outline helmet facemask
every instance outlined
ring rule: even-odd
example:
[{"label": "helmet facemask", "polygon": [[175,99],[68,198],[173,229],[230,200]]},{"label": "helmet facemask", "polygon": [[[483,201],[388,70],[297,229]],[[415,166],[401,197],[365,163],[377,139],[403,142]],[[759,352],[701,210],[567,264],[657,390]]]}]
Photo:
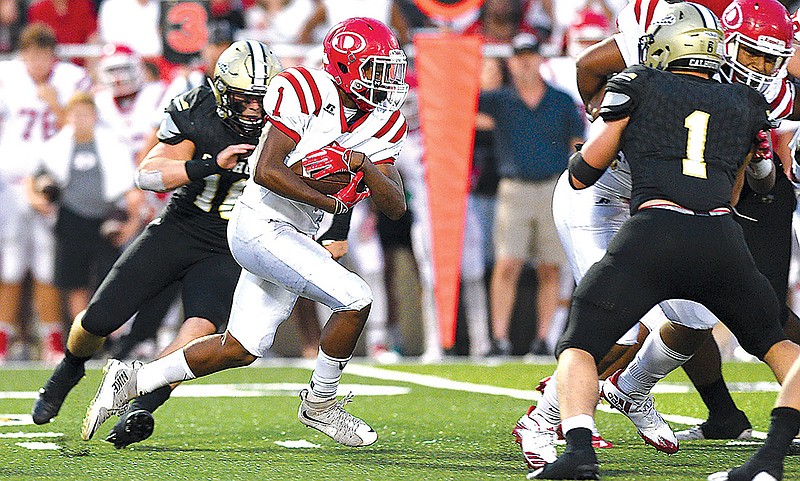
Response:
[{"label": "helmet facemask", "polygon": [[[227,86],[219,77],[215,82],[215,87],[219,93],[219,103],[217,109],[217,113],[226,123],[230,127],[240,135],[247,137],[258,137],[261,133],[266,121],[263,105],[264,94],[255,94],[251,92],[240,90]],[[258,104],[259,114],[246,114],[248,107],[255,100]]]},{"label": "helmet facemask", "polygon": [[[760,38],[758,42],[738,33],[732,33],[726,39],[727,58],[726,64],[721,73],[724,78],[730,82],[742,83],[762,93],[766,92],[774,82],[779,81],[781,74],[793,52],[793,48],[786,48],[768,41],[766,38]],[[748,67],[739,58],[740,51],[746,57],[763,57],[763,64],[768,72],[759,72]]]},{"label": "helmet facemask", "polygon": [[402,50],[391,50],[388,56],[370,56],[360,65],[359,78],[351,82],[351,92],[356,98],[357,103],[367,105],[367,110],[378,109],[394,111],[399,109],[408,93],[409,87],[405,82],[405,77],[407,65],[406,57]]}]

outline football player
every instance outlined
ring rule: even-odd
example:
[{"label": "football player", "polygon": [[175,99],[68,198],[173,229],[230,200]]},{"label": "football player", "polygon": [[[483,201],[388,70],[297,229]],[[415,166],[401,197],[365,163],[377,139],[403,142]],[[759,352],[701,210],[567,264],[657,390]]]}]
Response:
[{"label": "football player", "polygon": [[[84,375],[84,364],[98,350],[107,336],[127,321],[139,308],[174,282],[181,281],[184,319],[176,339],[161,354],[173,352],[196,338],[224,330],[229,316],[234,289],[241,270],[231,254],[226,237],[227,224],[235,201],[241,193],[249,174],[246,158],[255,148],[266,122],[262,99],[270,82],[281,69],[279,61],[266,45],[254,41],[240,41],[231,45],[219,58],[213,82],[196,88],[172,100],[165,112],[158,134],[160,142],[151,150],[138,168],[135,181],[140,189],[160,192],[175,190],[166,211],[150,223],[142,234],[127,248],[98,289],[86,310],[74,320],[67,343],[66,356],[42,388],[32,410],[33,421],[38,424],[49,422],[58,412],[67,395]],[[169,398],[171,388],[166,386],[137,400],[107,439],[119,448],[149,437],[153,428],[152,412]]]},{"label": "football player", "polygon": [[[329,306],[333,313],[323,328],[317,359],[308,387],[300,392],[299,421],[348,446],[367,446],[377,441],[377,433],[363,421],[343,410],[351,395],[335,400],[341,374],[349,361],[370,310],[372,299],[368,284],[334,260],[328,252],[314,240],[323,211],[338,214],[349,211],[356,203],[371,195],[374,205],[391,219],[397,219],[407,210],[401,180],[393,163],[405,140],[407,124],[399,109],[409,89],[405,81],[406,57],[390,29],[377,20],[355,17],[333,26],[323,41],[324,54],[323,69],[287,68],[270,83],[263,105],[272,125],[260,153],[253,157],[253,175],[232,214],[229,236],[232,252],[243,268],[234,296],[228,330],[222,335],[208,336],[172,354],[138,368],[112,359],[84,421],[83,438],[89,439],[102,422],[131,399],[172,383],[205,375],[224,369],[250,364],[270,350],[276,329],[289,315],[299,295]],[[333,195],[325,195],[310,187],[289,168],[299,164],[316,179],[340,172],[351,172],[351,183]]]},{"label": "football player", "polygon": [[146,82],[143,62],[140,56],[127,46],[110,44],[103,47],[103,53],[96,66],[96,77],[100,88],[95,95],[100,120],[119,133],[136,155],[136,161],[143,159],[149,150],[144,151],[146,140],[152,130],[153,112],[163,112],[165,88],[161,82]]},{"label": "football player", "polygon": [[[710,80],[723,63],[723,34],[718,20],[708,8],[688,2],[671,5],[663,20],[656,20],[643,39],[643,66],[633,66],[610,79],[599,112],[601,120],[584,147],[570,159],[568,183],[577,191],[595,183],[622,150],[628,162],[633,180],[630,202],[631,218],[623,223],[602,259],[590,267],[576,289],[567,328],[559,343],[559,397],[567,448],[560,457],[529,473],[529,479],[599,479],[599,467],[591,443],[593,415],[598,399],[596,365],[616,340],[657,303],[669,299],[689,299],[708,307],[739,333],[752,351],[767,362],[781,382],[800,353],[800,347],[786,339],[780,325],[778,301],[767,278],[758,271],[738,225],[732,218],[730,206],[736,182],[741,182],[759,144],[758,132],[769,127],[769,106],[759,93],[738,83],[723,84]],[[772,172],[771,160],[755,157],[754,173]],[[754,183],[761,189],[772,187],[770,181]]]},{"label": "football player", "polygon": [[42,356],[45,361],[55,363],[63,356],[63,336],[60,324],[61,306],[59,293],[53,282],[54,256],[53,226],[55,215],[47,217],[36,213],[26,200],[24,180],[33,174],[43,142],[58,133],[64,121],[64,106],[76,91],[88,90],[90,82],[85,70],[73,64],[59,61],[56,55],[56,36],[50,28],[41,24],[33,24],[24,29],[19,39],[19,57],[0,63],[0,116],[3,120],[0,138],[0,180],[4,193],[4,216],[0,233],[1,264],[0,275],[0,362],[6,357],[8,344],[16,329],[24,278],[30,272],[33,279],[33,299],[35,310],[42,322]]},{"label": "football player", "polygon": [[[688,340],[687,328],[701,333],[709,329],[718,321],[706,308],[688,301],[670,301],[664,310],[655,308],[642,319],[645,329],[634,328],[622,338],[600,365],[602,379],[628,364],[640,344],[644,352],[640,355],[658,359],[649,363],[647,380],[636,389],[638,402],[632,404],[637,408],[627,414],[640,414],[637,426],[645,441],[668,453],[677,450],[677,439],[688,439],[688,432],[697,433],[699,426],[677,437],[653,407],[649,391],[657,379],[689,360],[700,338],[678,349],[665,345],[659,334],[643,343],[647,331],[656,330],[667,320],[678,322],[668,326],[664,334],[674,340]],[[622,157],[595,185],[581,192],[571,191],[564,177],[555,190],[554,214],[576,278],[603,255],[610,239],[628,217],[631,179],[627,164]],[[789,183],[783,176],[777,175],[774,189],[764,196],[746,186],[737,209],[764,221],[756,223],[748,219],[741,219],[747,240],[759,266],[769,277],[777,294],[785,297],[788,268],[788,251],[793,200]],[[744,22],[735,29],[723,22],[729,52],[735,51],[732,45],[741,45],[741,32],[746,31],[749,38],[758,39],[761,33],[764,41],[755,47],[763,58],[775,58],[771,64],[759,63],[751,59],[746,68],[757,69],[765,80],[766,94],[773,108],[771,118],[776,120],[791,114],[796,100],[794,86],[772,65],[783,61],[788,54],[786,30],[772,25],[787,25],[785,9],[775,0],[761,1],[759,9],[750,1],[737,0],[728,9],[740,8],[753,23]],[[669,8],[668,3],[650,4],[653,13],[633,8],[643,4],[635,1],[620,15],[619,24],[625,30],[584,53],[579,62],[579,86],[590,111],[596,108],[596,93],[602,89],[602,80],[622,62],[634,58],[632,38],[640,37],[639,31]],[[736,408],[721,379],[718,351],[711,338],[705,338],[710,343],[697,352],[716,354],[716,370],[712,359],[693,369],[692,379],[702,375],[718,379],[706,388],[699,387],[702,397],[717,399],[718,422],[708,427],[708,437],[748,437],[752,430],[744,414]],[[520,419],[514,431],[530,464],[539,462],[533,448],[525,449],[527,430],[555,429],[559,419],[558,402],[552,378],[545,387],[542,400]],[[624,382],[633,377],[627,370],[623,375]],[[774,252],[784,244],[787,250],[783,253]],[[730,73],[733,69],[726,64],[721,68]]]}]

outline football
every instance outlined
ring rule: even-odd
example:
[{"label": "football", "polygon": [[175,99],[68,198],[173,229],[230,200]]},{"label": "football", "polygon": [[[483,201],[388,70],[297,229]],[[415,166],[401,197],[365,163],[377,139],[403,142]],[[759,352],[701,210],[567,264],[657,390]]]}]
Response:
[{"label": "football", "polygon": [[296,174],[310,187],[323,194],[330,195],[337,193],[343,188],[348,185],[352,177],[350,172],[341,172],[330,175],[318,180],[314,179],[309,175],[305,173],[301,162],[298,161],[289,168]]}]

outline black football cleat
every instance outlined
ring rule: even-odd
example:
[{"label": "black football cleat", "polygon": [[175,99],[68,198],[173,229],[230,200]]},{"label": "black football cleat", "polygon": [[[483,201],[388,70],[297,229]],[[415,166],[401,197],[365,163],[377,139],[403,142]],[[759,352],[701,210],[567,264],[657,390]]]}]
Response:
[{"label": "black football cleat", "polygon": [[599,464],[593,450],[582,450],[578,451],[565,451],[555,462],[547,464],[543,467],[530,471],[527,476],[528,480],[537,479],[564,480],[600,480],[600,474]]},{"label": "black football cleat", "polygon": [[120,449],[124,448],[131,444],[142,441],[148,438],[152,435],[154,428],[154,419],[152,415],[149,411],[141,409],[130,411],[120,417],[105,440],[113,444],[115,448]]},{"label": "black football cleat", "polygon": [[83,364],[74,364],[66,362],[66,357],[58,365],[51,376],[45,384],[43,388],[39,389],[39,394],[33,405],[31,414],[35,424],[40,425],[50,422],[58,413],[67,395],[85,374],[85,369]]},{"label": "black football cleat", "polygon": [[708,439],[722,440],[727,439],[736,439],[741,440],[752,439],[752,426],[745,413],[740,410],[723,419],[709,419],[701,424],[685,430],[674,433],[679,441],[688,441]]}]

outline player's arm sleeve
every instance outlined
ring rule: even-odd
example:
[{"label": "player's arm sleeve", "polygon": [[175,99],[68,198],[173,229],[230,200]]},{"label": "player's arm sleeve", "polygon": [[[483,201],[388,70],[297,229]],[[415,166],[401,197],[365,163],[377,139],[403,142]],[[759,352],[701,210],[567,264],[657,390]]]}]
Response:
[{"label": "player's arm sleeve", "polygon": [[640,80],[642,76],[631,68],[626,70],[614,76],[608,81],[602,103],[600,108],[599,115],[607,122],[621,119],[630,116],[636,108]]}]

